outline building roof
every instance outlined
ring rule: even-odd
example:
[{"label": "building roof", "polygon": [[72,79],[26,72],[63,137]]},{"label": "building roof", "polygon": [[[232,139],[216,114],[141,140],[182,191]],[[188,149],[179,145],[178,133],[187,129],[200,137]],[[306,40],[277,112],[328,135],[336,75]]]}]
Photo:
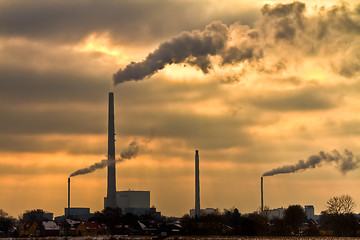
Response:
[{"label": "building roof", "polygon": [[89,230],[90,229],[99,229],[99,225],[95,222],[85,222],[83,223],[85,227],[85,228]]},{"label": "building roof", "polygon": [[43,222],[42,223],[42,224],[45,230],[58,230],[61,228],[53,221],[45,221]]},{"label": "building roof", "polygon": [[70,219],[66,219],[66,221],[69,225],[73,226],[74,225],[80,224],[80,221],[78,221]]}]

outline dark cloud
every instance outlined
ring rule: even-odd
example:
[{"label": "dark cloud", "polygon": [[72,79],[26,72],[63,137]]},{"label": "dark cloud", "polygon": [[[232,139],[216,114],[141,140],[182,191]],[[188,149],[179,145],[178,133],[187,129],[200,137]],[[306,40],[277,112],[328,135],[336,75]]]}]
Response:
[{"label": "dark cloud", "polygon": [[275,40],[284,39],[292,41],[296,35],[298,29],[302,30],[304,27],[304,16],[305,4],[300,2],[295,2],[290,4],[278,4],[274,6],[267,4],[261,9],[264,18],[262,22],[263,26],[263,29],[271,29],[273,36],[271,37],[277,39]]},{"label": "dark cloud", "polygon": [[104,135],[100,135],[96,136],[100,139],[103,139],[103,141],[92,141],[93,135],[85,135],[81,137],[77,135],[64,135],[66,134],[51,136],[33,134],[35,135],[27,134],[0,134],[0,152],[20,152],[43,153],[66,152],[70,154],[95,154],[106,155],[107,151],[107,145],[106,128]]},{"label": "dark cloud", "polygon": [[[251,24],[256,19],[258,15],[257,11],[241,10],[235,11],[232,9],[224,14],[207,0],[194,2],[184,1],[149,1],[143,0],[137,1],[125,0],[119,1],[115,0],[103,1],[89,0],[63,1],[59,0],[49,1],[43,0],[29,1],[13,0],[13,1],[0,1],[0,35],[7,36],[22,36],[28,38],[40,40],[49,40],[57,42],[77,42],[93,32],[108,33],[112,36],[115,42],[131,44],[137,43],[148,44],[178,33],[182,31],[194,29],[202,27],[215,18],[226,23],[231,23],[235,21],[241,20],[247,24]],[[198,21],[192,21],[195,17]]]},{"label": "dark cloud", "polygon": [[[0,127],[0,147],[2,151],[56,152],[63,151],[75,154],[83,154],[87,153],[102,154],[106,151],[106,142],[100,143],[91,141],[92,135],[100,137],[106,135],[107,129],[107,91],[101,91],[101,86],[95,81],[81,87],[83,76],[78,79],[58,76],[54,87],[48,78],[53,73],[37,74],[28,72],[16,77],[12,75],[2,91],[0,109],[0,113],[2,120]],[[146,137],[151,129],[155,129],[156,136],[167,139],[172,138],[181,140],[190,146],[200,146],[207,149],[224,148],[240,145],[248,145],[252,138],[245,130],[246,126],[256,124],[260,121],[256,115],[241,115],[234,117],[226,112],[215,116],[198,114],[193,112],[192,105],[206,101],[227,95],[217,82],[208,81],[191,84],[184,82],[171,82],[156,78],[157,84],[153,84],[152,80],[139,85],[134,83],[125,85],[115,91],[115,129],[119,138],[136,136]],[[80,91],[65,91],[73,85]],[[20,91],[16,94],[10,94],[15,92],[17,86]],[[24,81],[26,75],[30,82]],[[90,140],[86,141],[88,135]]]},{"label": "dark cloud", "polygon": [[300,86],[303,81],[305,81],[301,78],[296,76],[290,76],[286,77],[268,77],[256,80],[259,81],[261,84],[261,82],[265,82],[269,84],[274,84],[282,86]]},{"label": "dark cloud", "polygon": [[41,72],[34,70],[25,69],[20,67],[0,67],[0,98],[2,103],[10,103],[17,105],[18,103],[27,104],[35,103],[52,104],[69,102],[74,103],[95,103],[105,99],[104,94],[109,88],[109,81],[101,81],[101,80],[83,73],[71,72],[59,72],[55,70],[46,72]]},{"label": "dark cloud", "polygon": [[261,93],[251,99],[250,103],[258,107],[271,110],[280,111],[301,111],[324,110],[331,109],[337,107],[341,98],[339,94],[333,95],[333,92],[326,92],[328,90],[317,87],[308,87],[292,90],[270,91],[266,93]]},{"label": "dark cloud", "polygon": [[41,165],[31,164],[33,165],[20,164],[0,163],[0,176],[9,175],[27,176],[28,177],[31,175],[37,176],[42,175],[47,175],[49,174],[54,175],[58,174],[61,175],[65,175],[68,173],[69,169],[68,167],[61,166],[53,164]]},{"label": "dark cloud", "polygon": [[35,105],[27,108],[28,109],[8,106],[0,109],[2,122],[1,120],[0,133],[3,134],[97,134],[106,132],[106,108],[99,111],[96,109],[89,109],[84,106],[80,106],[75,108],[66,105],[58,108],[54,107],[55,106],[45,109],[41,109],[41,107]]},{"label": "dark cloud", "polygon": [[340,131],[342,134],[353,135],[360,135],[360,120],[358,119],[353,119],[351,120],[346,120],[340,123]]},{"label": "dark cloud", "polygon": [[[1,68],[0,73],[0,104],[2,124],[0,126],[0,132],[3,134],[10,133],[14,134],[75,133],[102,133],[105,128],[100,127],[107,124],[101,124],[106,118],[106,108],[103,109],[104,114],[100,114],[96,107],[102,102],[105,106],[107,101],[106,95],[98,89],[107,89],[107,84],[102,82],[90,79],[83,75],[78,74],[51,72],[43,73],[21,69],[17,69]],[[70,103],[70,107],[65,105]]]}]

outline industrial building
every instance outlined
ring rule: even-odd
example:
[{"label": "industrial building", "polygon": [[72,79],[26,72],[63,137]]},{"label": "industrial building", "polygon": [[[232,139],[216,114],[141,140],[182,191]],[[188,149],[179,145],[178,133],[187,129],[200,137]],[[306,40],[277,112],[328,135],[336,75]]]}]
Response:
[{"label": "industrial building", "polygon": [[[117,207],[121,208],[124,214],[129,213],[140,216],[148,213],[155,214],[160,216],[160,212],[156,212],[156,208],[151,208],[150,205],[150,191],[137,191],[129,190],[127,191],[117,191],[116,194],[117,203]],[[104,201],[105,204],[107,200],[105,196]]]},{"label": "industrial building", "polygon": [[143,215],[151,211],[156,213],[156,209],[150,209],[150,191],[116,191],[116,172],[115,149],[115,135],[114,112],[114,95],[111,91],[109,94],[108,125],[108,158],[107,191],[107,195],[104,199],[104,208],[115,208],[117,207],[122,209],[123,213],[131,213],[137,215]]},{"label": "industrial building", "polygon": [[134,191],[128,190],[130,191],[118,191],[116,192],[117,202],[117,206],[122,209],[123,213],[131,213],[137,215],[142,215],[149,211],[150,209],[150,191]]},{"label": "industrial building", "polygon": [[316,220],[316,218],[314,212],[314,206],[312,205],[305,205],[305,214],[308,220]]},{"label": "industrial building", "polygon": [[273,209],[268,211],[268,218],[271,220],[276,218],[281,219],[284,217],[285,210],[282,206],[281,208]]},{"label": "industrial building", "polygon": [[70,208],[70,210],[69,212],[69,208],[65,208],[65,216],[70,216],[72,218],[84,221],[86,221],[93,215],[90,212],[90,208],[74,207]]}]

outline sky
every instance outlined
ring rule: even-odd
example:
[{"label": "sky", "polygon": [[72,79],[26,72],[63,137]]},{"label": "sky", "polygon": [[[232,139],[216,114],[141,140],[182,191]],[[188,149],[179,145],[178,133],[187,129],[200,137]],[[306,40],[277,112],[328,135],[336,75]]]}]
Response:
[{"label": "sky", "polygon": [[[347,168],[336,161],[321,161],[293,173],[268,175],[264,179],[264,203],[271,208],[286,207],[293,204],[314,205],[317,214],[326,209],[326,202],[330,197],[348,194],[359,204],[355,211],[360,213],[360,179],[359,158],[360,116],[360,1],[258,1],[169,0],[157,1],[135,0],[77,0],[71,1],[49,0],[0,0],[0,208],[16,217],[26,210],[40,209],[62,215],[67,204],[67,178],[73,172],[106,159],[107,149],[107,124],[108,92],[115,92],[115,108],[116,154],[117,158],[135,141],[139,147],[136,157],[117,163],[117,190],[151,190],[151,204],[164,215],[181,217],[194,207],[194,149],[200,150],[200,190],[201,208],[229,209],[236,206],[242,214],[257,211],[260,206],[260,176],[285,165],[296,165],[300,160],[309,161],[322,152],[328,156],[336,149]],[[106,169],[102,169],[71,178],[71,204],[75,207],[90,207],[92,212],[103,210],[103,198],[106,194]]]}]

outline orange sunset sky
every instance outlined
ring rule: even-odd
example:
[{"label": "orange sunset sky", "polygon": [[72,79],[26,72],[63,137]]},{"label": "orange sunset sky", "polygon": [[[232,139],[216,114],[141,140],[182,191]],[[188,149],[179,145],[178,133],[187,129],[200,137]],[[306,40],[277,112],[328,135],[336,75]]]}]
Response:
[{"label": "orange sunset sky", "polygon": [[[0,0],[0,208],[15,217],[27,210],[40,209],[62,215],[67,204],[67,178],[73,172],[107,158],[107,120],[108,92],[113,91],[115,96],[116,157],[135,139],[141,147],[136,158],[117,164],[117,190],[151,190],[151,204],[165,215],[181,217],[194,207],[194,153],[197,148],[200,154],[200,172],[201,206],[221,209],[236,207],[242,213],[254,212],[260,207],[260,178],[264,172],[285,165],[291,165],[321,151],[330,152],[335,149],[342,153],[347,149],[353,153],[355,161],[359,161],[360,149],[360,1],[272,1],[155,0],[111,0],[107,1],[85,0],[37,0],[33,1],[11,0]],[[359,204],[355,211],[360,213],[360,164],[355,164],[353,170],[343,174],[334,163],[322,163],[316,168],[298,172],[264,177],[264,203],[271,208],[286,207],[292,204],[313,205],[317,214],[326,209],[326,202],[331,197],[348,193]],[[92,212],[103,210],[103,198],[106,194],[106,169],[101,169],[89,174],[73,177],[71,202],[73,207],[90,207]],[[134,82],[133,75],[114,84],[113,74],[125,69],[131,62],[140,69],[130,73],[136,75],[148,69],[152,69]],[[149,68],[146,60],[157,54],[165,63],[158,69]],[[152,63],[161,64],[159,58]],[[180,60],[176,55],[184,55]]]}]

